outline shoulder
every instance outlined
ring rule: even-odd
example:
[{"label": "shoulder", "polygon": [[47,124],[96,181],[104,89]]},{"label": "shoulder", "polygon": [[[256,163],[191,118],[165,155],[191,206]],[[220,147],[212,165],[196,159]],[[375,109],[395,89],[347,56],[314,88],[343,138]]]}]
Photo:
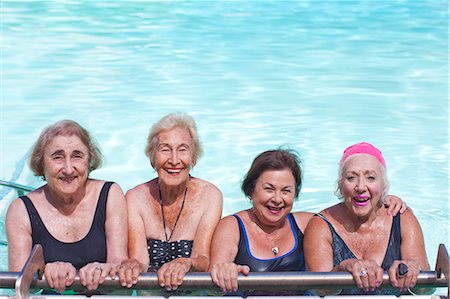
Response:
[{"label": "shoulder", "polygon": [[127,201],[138,201],[146,199],[147,197],[151,194],[150,189],[154,187],[153,185],[155,185],[156,186],[152,180],[138,185],[127,191],[125,194]]},{"label": "shoulder", "polygon": [[221,219],[218,224],[216,229],[216,233],[221,234],[225,233],[230,234],[237,234],[238,230],[238,221],[234,216],[230,215]]},{"label": "shoulder", "polygon": [[9,214],[9,216],[22,214],[26,213],[26,208],[24,203],[22,199],[21,198],[17,198],[11,202],[8,208],[7,213],[7,218]]},{"label": "shoulder", "polygon": [[201,192],[206,192],[209,194],[211,194],[217,196],[222,196],[222,194],[218,187],[212,183],[208,181],[202,179],[196,178],[192,177],[194,178],[192,178],[198,187]]},{"label": "shoulder", "polygon": [[31,223],[28,214],[27,210],[23,201],[19,198],[13,200],[8,208],[5,221],[7,231],[10,231],[12,229],[16,230],[19,226],[22,227],[25,225],[25,227],[31,226]]},{"label": "shoulder", "polygon": [[314,215],[314,213],[308,212],[294,212],[292,213],[297,224],[301,231],[304,232],[308,223],[310,220]]},{"label": "shoulder", "polygon": [[407,231],[416,226],[416,227],[420,227],[420,225],[416,217],[410,209],[407,209],[404,213],[400,214],[400,222],[402,227],[408,227],[408,230],[402,230],[402,232],[405,231]]}]

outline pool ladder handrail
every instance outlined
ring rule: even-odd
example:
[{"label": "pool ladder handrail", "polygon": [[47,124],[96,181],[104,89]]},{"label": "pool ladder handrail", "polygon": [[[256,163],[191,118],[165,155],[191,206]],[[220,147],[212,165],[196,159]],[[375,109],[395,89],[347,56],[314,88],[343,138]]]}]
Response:
[{"label": "pool ladder handrail", "polygon": [[29,192],[33,191],[35,188],[23,185],[13,182],[2,180],[0,180],[0,186],[3,186],[16,190],[18,197],[22,196]]},{"label": "pool ladder handrail", "polygon": [[[350,273],[346,272],[255,272],[248,276],[239,275],[238,279],[240,290],[247,290],[252,289],[261,290],[300,290],[315,289],[335,287],[355,287],[353,279]],[[0,288],[12,288],[14,279],[15,281],[16,299],[28,299],[30,294],[30,287],[41,289],[50,289],[47,280],[41,276],[45,265],[42,246],[38,244],[34,246],[32,252],[26,262],[21,272],[17,274],[13,272],[0,273]],[[417,281],[417,286],[426,288],[441,287],[447,287],[447,298],[450,298],[450,280],[449,270],[450,266],[448,253],[444,244],[440,244],[437,257],[435,271],[420,271]],[[211,289],[218,289],[212,281],[209,273],[187,273],[182,284],[179,289],[184,290]],[[160,289],[155,273],[142,273],[139,277],[138,283],[132,287],[136,290]],[[100,290],[104,289],[119,289],[123,288],[118,279],[112,280],[109,276],[99,288]],[[387,272],[384,272],[383,279],[381,287],[390,287],[389,278]],[[71,287],[77,289],[84,288],[81,283],[78,275]]]}]

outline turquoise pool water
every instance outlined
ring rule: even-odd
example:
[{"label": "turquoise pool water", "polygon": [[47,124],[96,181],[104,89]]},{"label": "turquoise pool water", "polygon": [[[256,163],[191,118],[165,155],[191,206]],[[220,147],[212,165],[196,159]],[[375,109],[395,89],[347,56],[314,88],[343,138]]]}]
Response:
[{"label": "turquoise pool water", "polygon": [[[67,118],[76,120],[89,129],[100,143],[106,158],[103,168],[92,173],[93,177],[116,181],[126,190],[155,176],[143,152],[149,127],[162,116],[173,111],[187,112],[196,118],[205,153],[192,173],[216,184],[224,193],[224,215],[249,206],[238,185],[253,159],[260,151],[287,145],[299,151],[303,158],[304,186],[294,210],[318,211],[337,202],[332,193],[340,154],[346,146],[364,140],[373,143],[382,150],[386,158],[392,193],[401,197],[412,207],[424,230],[429,260],[433,268],[439,243],[449,244],[448,47],[448,1],[94,1],[59,1],[1,1],[1,67],[0,178],[37,187],[43,183],[32,176],[25,162],[28,151],[42,129],[57,120]],[[0,240],[5,241],[3,225],[5,211],[14,194],[0,188]],[[0,247],[0,271],[7,268],[6,245]]]}]

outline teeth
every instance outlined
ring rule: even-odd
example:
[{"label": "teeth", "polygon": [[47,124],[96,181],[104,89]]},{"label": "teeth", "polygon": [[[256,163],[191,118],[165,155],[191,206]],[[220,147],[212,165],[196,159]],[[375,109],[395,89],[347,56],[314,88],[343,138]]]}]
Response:
[{"label": "teeth", "polygon": [[172,173],[180,173],[181,171],[181,169],[167,169],[167,172]]}]

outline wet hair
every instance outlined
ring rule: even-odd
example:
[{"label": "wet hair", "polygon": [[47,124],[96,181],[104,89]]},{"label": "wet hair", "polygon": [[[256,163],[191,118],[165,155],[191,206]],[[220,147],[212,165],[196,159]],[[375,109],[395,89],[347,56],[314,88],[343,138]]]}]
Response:
[{"label": "wet hair", "polygon": [[[342,200],[343,198],[341,187],[345,179],[344,174],[345,165],[346,165],[348,161],[349,161],[362,154],[357,154],[349,157],[345,160],[340,162],[339,165],[338,174],[338,178],[335,184],[335,186],[334,195],[338,197],[338,198]],[[384,200],[388,194],[390,184],[388,180],[385,167],[380,163],[379,163],[381,167],[380,166],[381,172],[381,179],[384,187],[382,193],[381,199],[384,203]]]},{"label": "wet hair", "polygon": [[52,125],[49,126],[43,130],[33,147],[29,160],[29,167],[36,176],[42,176],[45,181],[44,172],[44,157],[45,149],[52,140],[57,136],[72,136],[74,135],[78,137],[88,149],[89,157],[89,164],[88,173],[100,167],[102,162],[102,155],[100,149],[93,138],[91,136],[89,132],[76,122],[71,120],[61,120]]},{"label": "wet hair", "polygon": [[156,169],[156,153],[158,146],[159,141],[158,137],[160,133],[171,130],[174,128],[178,127],[187,129],[191,137],[192,141],[192,157],[193,165],[195,165],[203,153],[201,145],[197,131],[196,123],[192,116],[182,113],[172,113],[165,116],[153,125],[148,136],[147,140],[147,144],[145,149],[145,153],[150,160],[152,167]]},{"label": "wet hair", "polygon": [[264,171],[288,169],[290,170],[295,180],[295,198],[297,198],[301,189],[302,181],[302,177],[301,162],[299,156],[295,151],[288,149],[278,149],[266,151],[258,155],[254,160],[250,168],[245,177],[241,187],[245,195],[250,198],[253,192],[258,179]]}]

